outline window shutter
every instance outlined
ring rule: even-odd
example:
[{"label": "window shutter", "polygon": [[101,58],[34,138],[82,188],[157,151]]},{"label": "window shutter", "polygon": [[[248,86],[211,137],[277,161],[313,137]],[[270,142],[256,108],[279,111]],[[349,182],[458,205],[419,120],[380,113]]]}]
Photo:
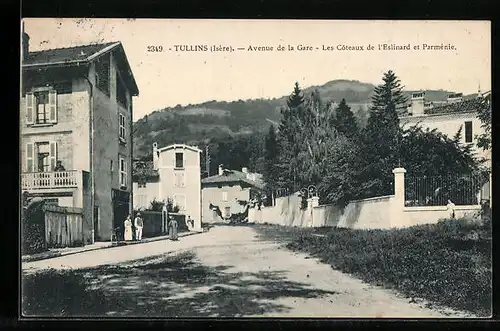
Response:
[{"label": "window shutter", "polygon": [[27,143],[26,146],[26,172],[33,172],[34,164],[34,144],[32,143]]},{"label": "window shutter", "polygon": [[57,155],[57,143],[55,142],[50,142],[49,158],[50,166],[50,171],[54,171],[55,165],[56,167]]},{"label": "window shutter", "polygon": [[123,168],[124,176],[124,186],[127,186],[127,178],[128,174],[127,169],[127,163],[125,159],[124,158],[123,164],[124,170]]},{"label": "window shutter", "polygon": [[26,95],[25,99],[26,105],[26,123],[29,124],[33,124],[34,122],[34,97],[33,93],[29,92]]},{"label": "window shutter", "polygon": [[50,91],[49,92],[49,121],[52,123],[57,123],[57,92],[56,90],[52,90]]}]

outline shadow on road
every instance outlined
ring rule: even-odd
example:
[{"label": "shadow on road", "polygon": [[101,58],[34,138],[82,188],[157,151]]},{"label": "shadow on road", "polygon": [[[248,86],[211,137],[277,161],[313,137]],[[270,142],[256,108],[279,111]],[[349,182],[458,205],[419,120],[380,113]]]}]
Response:
[{"label": "shadow on road", "polygon": [[158,256],[118,266],[103,266],[95,268],[70,271],[57,271],[53,270],[23,277],[23,310],[25,316],[38,316],[161,317],[233,317],[285,312],[290,308],[274,301],[281,297],[304,298],[312,298],[335,293],[312,288],[307,284],[289,281],[285,276],[285,271],[230,273],[230,266],[207,267],[198,262],[192,252],[171,256]]}]

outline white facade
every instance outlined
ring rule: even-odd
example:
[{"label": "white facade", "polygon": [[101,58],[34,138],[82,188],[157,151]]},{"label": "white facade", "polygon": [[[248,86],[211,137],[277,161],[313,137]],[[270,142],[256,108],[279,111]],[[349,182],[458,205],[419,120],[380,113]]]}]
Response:
[{"label": "white facade", "polygon": [[178,205],[180,209],[179,213],[191,218],[195,223],[194,228],[195,232],[201,230],[201,174],[200,155],[201,151],[197,147],[180,144],[171,145],[162,148],[158,148],[156,142],[153,146],[153,168],[158,171],[159,179],[157,182],[150,182],[140,185],[136,181],[134,184],[134,208],[147,208],[152,200],[167,202],[169,198],[173,200],[174,205]]},{"label": "white facade", "polygon": [[481,122],[474,111],[470,113],[442,114],[414,116],[401,117],[400,122],[403,128],[407,128],[416,124],[417,124],[423,128],[436,129],[440,132],[448,136],[450,139],[454,137],[460,128],[462,126],[461,143],[466,144],[472,144],[475,155],[480,158],[485,158],[489,161],[487,163],[491,164],[491,150],[485,151],[477,147],[477,141],[476,136],[485,132],[481,126]]}]

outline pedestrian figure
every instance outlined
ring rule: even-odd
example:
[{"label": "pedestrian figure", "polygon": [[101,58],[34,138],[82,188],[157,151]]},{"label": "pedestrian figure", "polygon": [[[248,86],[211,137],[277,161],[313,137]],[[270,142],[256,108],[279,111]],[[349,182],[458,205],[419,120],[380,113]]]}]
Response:
[{"label": "pedestrian figure", "polygon": [[124,240],[127,241],[131,241],[132,239],[132,222],[131,217],[132,216],[128,215],[124,223]]},{"label": "pedestrian figure", "polygon": [[450,200],[448,200],[447,209],[451,218],[451,219],[455,219],[455,204]]},{"label": "pedestrian figure", "polygon": [[192,231],[194,227],[194,222],[190,217],[189,215],[186,221],[186,225],[189,231]]},{"label": "pedestrian figure", "polygon": [[169,239],[177,241],[178,239],[178,224],[176,220],[171,216],[170,215],[169,230]]},{"label": "pedestrian figure", "polygon": [[140,241],[142,238],[143,227],[144,225],[143,220],[140,213],[137,213],[134,224],[135,225],[136,233],[136,240]]},{"label": "pedestrian figure", "polygon": [[63,165],[62,166],[62,161],[58,160],[56,163],[56,165],[54,169],[54,171],[58,172],[59,171],[65,171],[65,169]]}]

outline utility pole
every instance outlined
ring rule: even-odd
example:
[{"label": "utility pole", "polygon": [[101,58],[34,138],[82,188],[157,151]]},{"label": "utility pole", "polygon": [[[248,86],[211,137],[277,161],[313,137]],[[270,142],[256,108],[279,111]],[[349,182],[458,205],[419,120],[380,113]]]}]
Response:
[{"label": "utility pole", "polygon": [[209,149],[209,145],[207,145],[206,148],[206,158],[205,156],[206,166],[205,164],[206,168],[207,176],[208,178],[210,175],[210,160],[211,162],[210,158]]}]

